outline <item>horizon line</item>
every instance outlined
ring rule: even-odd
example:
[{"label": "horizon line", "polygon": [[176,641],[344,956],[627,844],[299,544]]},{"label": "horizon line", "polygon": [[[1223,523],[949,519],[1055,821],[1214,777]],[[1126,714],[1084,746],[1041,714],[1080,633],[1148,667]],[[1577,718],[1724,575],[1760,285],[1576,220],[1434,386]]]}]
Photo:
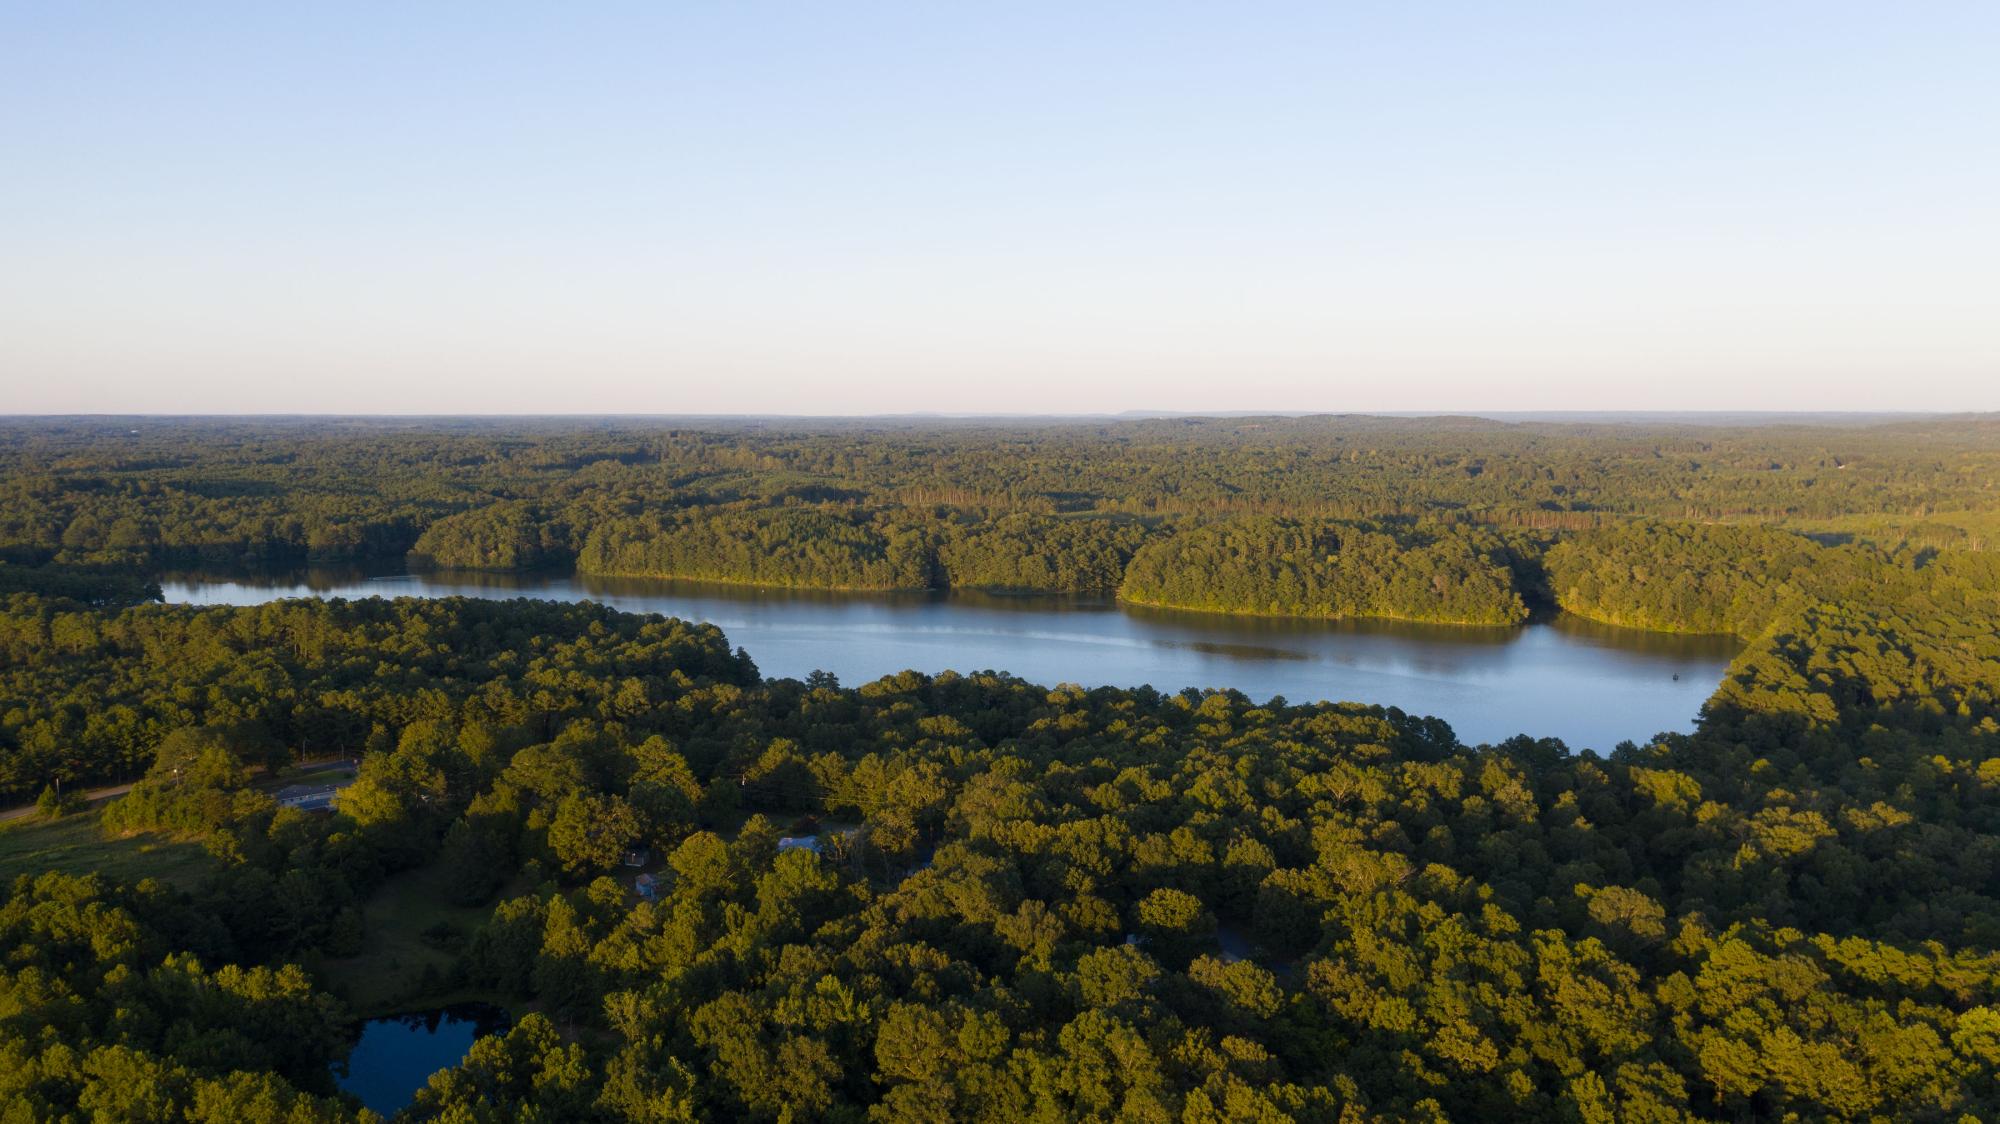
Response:
[{"label": "horizon line", "polygon": [[1044,412],[986,411],[921,411],[844,413],[597,411],[553,412],[527,411],[468,411],[462,412],[310,411],[120,412],[116,411],[0,412],[0,420],[189,419],[365,419],[378,420],[501,419],[889,420],[1079,420],[1391,418],[1401,420],[1441,419],[1574,418],[1756,417],[1765,418],[1967,418],[2000,417],[2000,410],[1960,409],[1765,409],[1761,408],[1615,409],[1494,409],[1456,408],[1436,410],[1235,410],[1223,411],[1130,409],[1119,411]]}]

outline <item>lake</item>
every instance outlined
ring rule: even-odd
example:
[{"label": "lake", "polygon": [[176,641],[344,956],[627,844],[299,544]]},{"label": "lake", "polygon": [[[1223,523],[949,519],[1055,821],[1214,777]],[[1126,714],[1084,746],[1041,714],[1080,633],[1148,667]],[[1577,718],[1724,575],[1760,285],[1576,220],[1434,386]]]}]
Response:
[{"label": "lake", "polygon": [[1513,628],[1468,628],[1385,622],[1321,622],[1172,612],[1125,606],[1108,597],[1015,597],[963,593],[843,594],[561,574],[403,573],[370,575],[350,568],[258,575],[171,574],[160,583],[168,602],[245,605],[286,597],[451,596],[592,600],[629,611],[658,613],[716,624],[750,653],[765,676],[800,678],[821,668],[851,686],[907,669],[1002,670],[1041,684],[1235,688],[1256,699],[1358,701],[1441,717],[1468,743],[1495,742],[1520,733],[1562,738],[1570,747],[1604,749],[1666,731],[1687,731],[1740,646],[1733,638],[1677,636],[1614,628],[1563,615]]},{"label": "lake", "polygon": [[406,1107],[432,1074],[459,1064],[477,1037],[505,1032],[508,1021],[504,1011],[484,1004],[470,1003],[421,1012],[365,1020],[358,1028],[358,1035],[345,1063],[334,1066],[337,1086],[357,1096],[364,1105],[386,1117]]}]

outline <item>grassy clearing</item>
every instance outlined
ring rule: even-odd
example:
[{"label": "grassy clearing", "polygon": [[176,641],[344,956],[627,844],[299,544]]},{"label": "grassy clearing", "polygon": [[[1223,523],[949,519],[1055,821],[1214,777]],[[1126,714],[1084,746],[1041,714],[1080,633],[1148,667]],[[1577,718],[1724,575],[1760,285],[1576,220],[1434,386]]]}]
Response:
[{"label": "grassy clearing", "polygon": [[357,956],[323,961],[323,967],[333,990],[344,998],[358,1017],[400,1012],[420,1000],[427,1004],[488,996],[449,992],[449,976],[459,950],[437,947],[424,938],[427,931],[438,925],[450,925],[466,943],[490,914],[490,906],[463,907],[450,904],[448,879],[444,870],[435,864],[393,876],[364,904],[365,950]]},{"label": "grassy clearing", "polygon": [[2000,512],[1938,512],[1920,516],[1885,514],[1857,514],[1820,518],[1799,518],[1786,521],[1783,525],[1801,533],[1847,537],[1891,547],[1906,543],[1913,547],[1983,550],[2000,548]]},{"label": "grassy clearing", "polygon": [[[365,904],[365,951],[357,956],[321,962],[329,983],[359,1017],[393,1013],[412,1008],[467,1000],[494,1001],[492,996],[452,988],[449,977],[458,949],[437,947],[425,940],[425,932],[440,923],[450,925],[466,943],[490,914],[490,906],[462,907],[451,905],[443,870],[432,866],[401,874],[387,881]],[[189,890],[221,864],[198,843],[153,834],[109,839],[99,836],[99,810],[93,810],[51,821],[33,817],[0,824],[0,888],[22,874],[38,875],[53,870],[79,875],[95,872],[129,883],[151,877]]]},{"label": "grassy clearing", "polygon": [[355,779],[356,771],[354,767],[343,761],[306,768],[286,768],[275,775],[260,779],[258,787],[270,790],[296,784],[311,784],[316,785],[349,782]]},{"label": "grassy clearing", "polygon": [[99,810],[94,810],[51,821],[33,817],[0,825],[0,885],[20,874],[38,874],[53,870],[79,875],[95,872],[130,883],[149,877],[188,889],[220,865],[200,844],[153,834],[106,839],[98,833]]}]

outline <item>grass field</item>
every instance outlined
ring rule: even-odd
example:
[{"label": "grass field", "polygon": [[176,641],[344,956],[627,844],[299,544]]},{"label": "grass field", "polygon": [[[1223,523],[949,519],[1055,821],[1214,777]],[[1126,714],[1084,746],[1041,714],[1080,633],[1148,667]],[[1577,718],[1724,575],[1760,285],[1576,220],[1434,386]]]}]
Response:
[{"label": "grass field", "polygon": [[460,907],[451,904],[445,871],[435,864],[391,877],[364,905],[365,951],[357,956],[323,961],[323,967],[330,983],[358,1017],[399,1012],[419,1000],[426,1004],[487,996],[454,993],[439,985],[425,985],[425,968],[433,969],[436,981],[446,979],[457,953],[436,947],[424,940],[426,931],[440,924],[452,926],[466,942],[491,913],[491,906]]},{"label": "grass field", "polygon": [[[431,865],[390,878],[364,905],[366,951],[360,955],[322,962],[329,981],[358,1017],[399,1012],[418,1002],[428,1005],[468,999],[491,1000],[487,995],[451,990],[447,979],[457,953],[425,942],[425,932],[440,923],[451,925],[466,942],[489,915],[491,907],[451,906],[443,869]],[[0,888],[18,876],[57,870],[73,874],[97,873],[132,883],[149,877],[188,889],[220,865],[199,843],[146,835],[109,839],[98,835],[99,808],[53,821],[33,817],[0,824]],[[434,969],[433,985],[426,987],[425,968]]]},{"label": "grass field", "polygon": [[102,873],[108,877],[134,882],[148,877],[188,888],[219,865],[199,844],[149,834],[109,840],[98,835],[99,812],[94,810],[50,821],[32,817],[0,825],[0,884],[9,883],[17,874],[39,874],[53,869],[73,874]]},{"label": "grass field", "polygon": [[1837,536],[1872,542],[1890,548],[1906,543],[1914,547],[1984,550],[2000,547],[2000,512],[1939,512],[1921,516],[1861,514],[1821,518],[1798,518],[1785,521],[1782,526],[1802,533]]},{"label": "grass field", "polygon": [[356,775],[355,767],[344,761],[305,767],[293,767],[282,770],[275,775],[262,778],[256,783],[259,788],[274,789],[296,784],[329,784],[353,781]]}]

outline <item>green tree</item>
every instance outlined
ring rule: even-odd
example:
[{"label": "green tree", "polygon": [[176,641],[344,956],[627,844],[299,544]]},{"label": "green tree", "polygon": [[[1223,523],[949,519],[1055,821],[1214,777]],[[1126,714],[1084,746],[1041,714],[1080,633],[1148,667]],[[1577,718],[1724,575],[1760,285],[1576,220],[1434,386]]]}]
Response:
[{"label": "green tree", "polygon": [[638,815],[629,803],[617,796],[576,793],[565,798],[558,806],[548,832],[549,845],[565,872],[575,879],[587,878],[614,868],[624,851],[639,838],[641,827]]}]

